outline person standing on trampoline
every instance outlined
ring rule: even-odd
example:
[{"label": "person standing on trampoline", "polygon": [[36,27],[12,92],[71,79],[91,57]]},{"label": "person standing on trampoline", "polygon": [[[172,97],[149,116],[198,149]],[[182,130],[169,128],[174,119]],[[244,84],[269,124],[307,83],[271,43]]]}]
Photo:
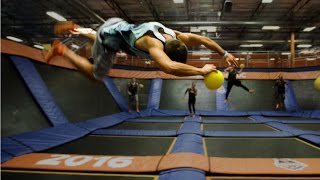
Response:
[{"label": "person standing on trampoline", "polygon": [[228,78],[227,89],[226,93],[225,102],[229,101],[228,100],[228,97],[231,90],[233,86],[234,85],[240,87],[241,87],[245,90],[252,94],[254,91],[254,89],[250,89],[250,90],[245,86],[242,83],[238,78],[237,80],[237,74],[238,74],[242,73],[243,69],[242,67],[239,71],[238,71],[234,65],[232,65],[230,66],[223,71],[228,72]]},{"label": "person standing on trampoline", "polygon": [[137,83],[135,78],[131,78],[133,79],[129,82],[128,83],[127,87],[127,91],[129,98],[129,112],[131,112],[132,103],[135,101],[136,103],[136,111],[139,112],[140,112],[139,107],[139,98],[138,94],[139,88],[139,84]]},{"label": "person standing on trampoline", "polygon": [[210,38],[190,33],[184,33],[170,29],[157,22],[149,22],[138,25],[131,24],[120,18],[110,18],[99,28],[97,32],[93,31],[89,31],[85,28],[81,28],[77,25],[69,21],[57,23],[54,28],[55,35],[82,35],[87,38],[91,39],[94,43],[92,51],[93,64],[87,59],[76,54],[61,42],[57,40],[54,41],[51,48],[45,58],[48,63],[54,57],[58,55],[66,57],[76,68],[93,80],[102,80],[112,65],[112,61],[116,55],[116,52],[121,50],[128,54],[154,60],[162,71],[169,74],[181,76],[204,75],[217,69],[213,64],[207,64],[200,68],[185,64],[187,60],[188,51],[187,46],[199,46],[203,45],[209,49],[215,51],[224,57],[227,63],[238,65],[234,56],[226,51]]},{"label": "person standing on trampoline", "polygon": [[282,76],[279,76],[275,83],[273,87],[275,88],[275,93],[276,105],[276,109],[283,108],[284,108],[285,91],[285,88],[286,82],[284,81]]},{"label": "person standing on trampoline", "polygon": [[195,111],[196,113],[195,106],[196,99],[197,93],[196,85],[193,81],[192,84],[190,88],[186,88],[188,89],[186,90],[184,95],[185,97],[186,93],[189,93],[188,103],[189,113],[190,111],[190,116],[195,117]]}]

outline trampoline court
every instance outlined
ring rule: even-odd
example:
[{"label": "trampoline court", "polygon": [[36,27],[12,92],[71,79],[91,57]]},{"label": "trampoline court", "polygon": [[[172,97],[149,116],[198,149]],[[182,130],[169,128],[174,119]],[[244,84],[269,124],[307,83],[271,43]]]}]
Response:
[{"label": "trampoline court", "polygon": [[[293,1],[275,0],[267,5],[264,0],[247,1],[241,0],[185,0],[179,4],[169,1],[147,0],[104,0],[88,1],[82,0],[68,1],[2,0],[2,15],[1,70],[1,179],[7,180],[211,180],[320,180],[320,93],[314,86],[315,78],[320,76],[319,48],[312,48],[318,51],[316,56],[306,55],[297,50],[294,57],[273,49],[285,48],[289,51],[290,31],[296,32],[297,43],[312,43],[319,46],[319,26],[311,33],[302,31],[305,25],[319,25],[319,0],[297,0]],[[58,39],[73,47],[72,51],[80,55],[87,55],[93,45],[76,35],[57,37],[51,30],[56,21],[46,15],[46,11],[56,9],[68,16],[68,20],[97,29],[103,20],[116,15],[135,23],[147,20],[158,21],[182,32],[198,31],[196,33],[216,40],[225,49],[237,57],[237,62],[245,64],[244,72],[237,76],[245,86],[255,89],[255,93],[249,93],[238,87],[234,86],[229,95],[229,100],[225,101],[228,82],[226,72],[223,85],[218,90],[209,90],[204,83],[203,76],[180,77],[164,73],[154,61],[121,52],[116,54],[113,67],[100,82],[92,81],[82,74],[64,57],[57,56],[49,63],[43,58],[48,52],[46,48],[39,50],[31,45],[31,39],[35,43],[50,47],[49,42]],[[220,53],[203,51],[201,46],[189,49],[187,64],[201,68],[207,63],[215,64],[218,70],[222,71],[229,66]],[[136,112],[135,104],[129,110],[128,84],[134,77],[139,84],[139,96],[140,112]],[[275,80],[282,75],[286,81],[285,88],[284,107],[277,109],[274,88]],[[197,86],[196,114],[190,114],[188,107],[188,94],[184,93],[193,83]],[[6,35],[21,34],[29,40],[19,43],[5,38]],[[281,24],[279,31],[269,31],[261,30],[262,26],[270,23]],[[244,43],[252,42],[251,37],[260,43],[265,42],[262,47],[239,47]],[[229,2],[234,4],[230,12],[225,12]],[[233,20],[238,17],[249,21]],[[212,32],[212,25],[218,30]],[[268,53],[261,52],[263,47]]]}]

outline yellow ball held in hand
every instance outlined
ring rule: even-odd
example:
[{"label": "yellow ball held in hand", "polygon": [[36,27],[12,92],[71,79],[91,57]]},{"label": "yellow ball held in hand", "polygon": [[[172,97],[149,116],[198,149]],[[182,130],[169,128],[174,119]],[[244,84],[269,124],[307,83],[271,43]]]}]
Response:
[{"label": "yellow ball held in hand", "polygon": [[139,88],[144,88],[144,85],[143,84],[139,84]]},{"label": "yellow ball held in hand", "polygon": [[215,90],[222,86],[224,82],[224,77],[221,71],[217,70],[215,71],[213,71],[204,76],[204,81],[207,88],[211,90]]},{"label": "yellow ball held in hand", "polygon": [[244,64],[240,64],[240,66],[238,66],[242,69],[246,67],[245,66]]},{"label": "yellow ball held in hand", "polygon": [[314,85],[315,89],[319,90],[320,92],[320,76],[317,78],[316,79],[314,82]]}]

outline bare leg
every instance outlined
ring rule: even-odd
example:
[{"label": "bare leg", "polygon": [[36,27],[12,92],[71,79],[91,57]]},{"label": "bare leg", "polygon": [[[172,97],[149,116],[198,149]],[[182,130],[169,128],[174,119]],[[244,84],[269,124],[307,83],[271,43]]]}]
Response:
[{"label": "bare leg", "polygon": [[139,112],[140,112],[139,107],[139,101],[137,101],[136,104],[136,111]]},{"label": "bare leg", "polygon": [[90,79],[95,80],[96,80],[93,75],[93,66],[88,59],[84,58],[85,57],[80,56],[69,49],[67,48],[63,56],[67,58],[78,70],[90,78]]}]

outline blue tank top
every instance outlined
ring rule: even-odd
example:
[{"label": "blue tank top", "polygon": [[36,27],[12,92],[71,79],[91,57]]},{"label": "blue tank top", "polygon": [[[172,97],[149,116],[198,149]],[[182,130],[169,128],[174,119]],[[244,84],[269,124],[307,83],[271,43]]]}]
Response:
[{"label": "blue tank top", "polygon": [[103,45],[116,51],[121,50],[129,54],[134,56],[138,56],[150,59],[150,56],[148,52],[143,51],[136,48],[135,45],[136,40],[143,36],[148,32],[152,32],[156,38],[160,40],[161,42],[165,43],[165,39],[159,31],[161,28],[164,33],[171,35],[176,40],[176,36],[173,30],[168,28],[161,24],[157,22],[151,22],[145,23],[138,25],[130,24],[123,20],[115,23],[111,25],[106,23],[101,27],[101,31],[102,41]]}]

